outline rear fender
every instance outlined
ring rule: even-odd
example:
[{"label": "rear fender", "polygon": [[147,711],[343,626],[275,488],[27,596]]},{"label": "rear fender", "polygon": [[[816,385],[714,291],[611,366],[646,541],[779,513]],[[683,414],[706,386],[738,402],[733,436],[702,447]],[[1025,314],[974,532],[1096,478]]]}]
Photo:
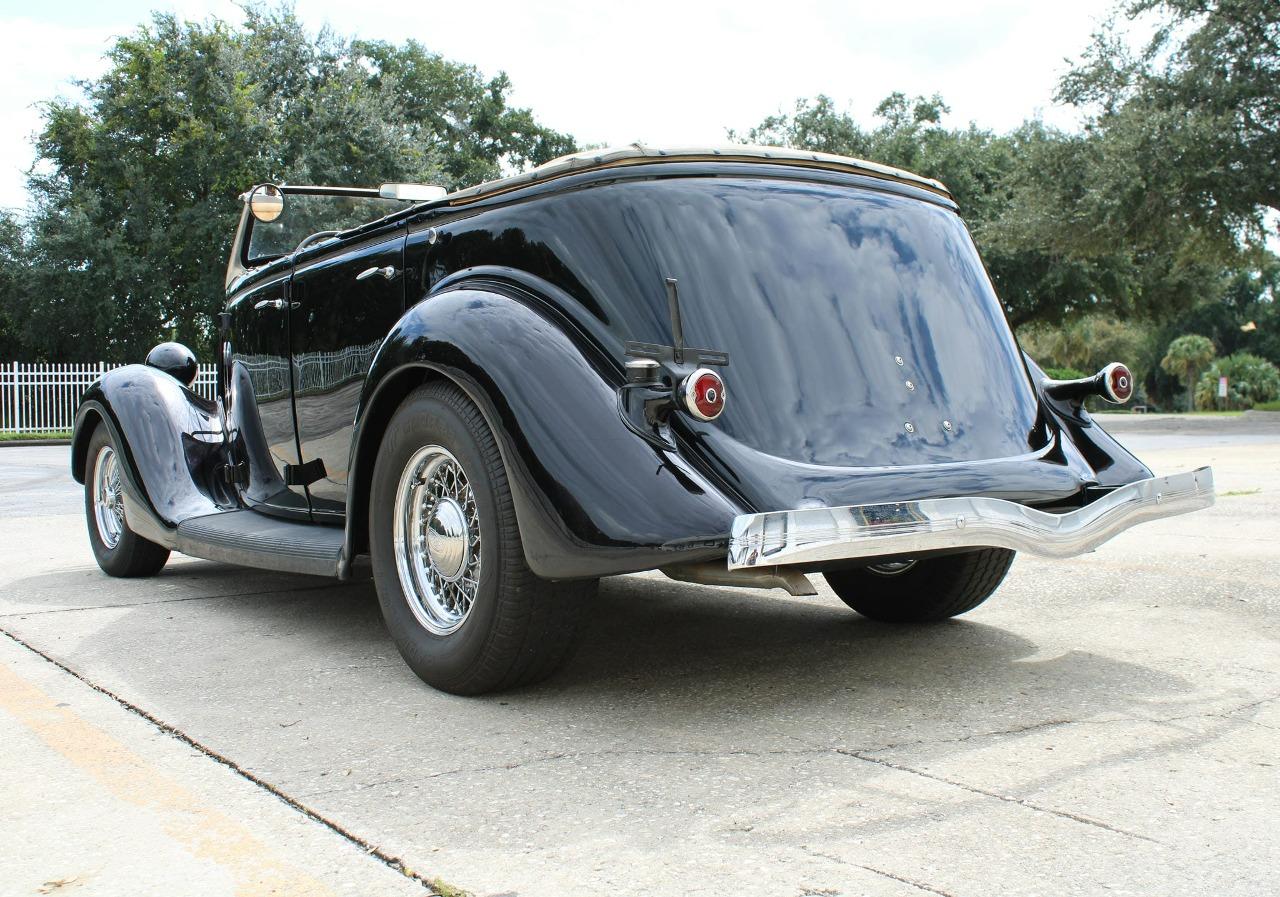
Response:
[{"label": "rear fender", "polygon": [[623,424],[616,393],[622,378],[572,325],[562,323],[531,298],[464,286],[436,293],[411,308],[392,330],[371,366],[357,415],[348,500],[348,554],[364,550],[373,468],[384,429],[395,409],[415,386],[439,376],[456,383],[479,408],[498,442],[508,478],[527,562],[536,575],[553,579],[590,578],[726,556],[729,525],[741,510],[675,453],[649,443]]}]

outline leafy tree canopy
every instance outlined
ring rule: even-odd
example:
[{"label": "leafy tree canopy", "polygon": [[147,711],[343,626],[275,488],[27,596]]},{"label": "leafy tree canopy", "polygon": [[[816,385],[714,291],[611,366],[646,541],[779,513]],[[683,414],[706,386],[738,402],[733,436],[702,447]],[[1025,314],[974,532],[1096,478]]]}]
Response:
[{"label": "leafy tree canopy", "polygon": [[[1171,221],[1194,229],[1204,247],[1227,253],[1242,240],[1255,246],[1266,232],[1263,210],[1280,211],[1280,183],[1275,176],[1280,160],[1280,5],[1273,0],[1127,0],[1094,39],[1083,58],[1060,83],[1058,98],[1089,111],[1088,130],[1096,139],[1098,163],[1092,171],[1102,193],[1113,191],[1115,209],[1132,239],[1157,239]],[[1153,20],[1158,20],[1153,33],[1139,52],[1130,51],[1126,26]]]},{"label": "leafy tree canopy", "polygon": [[310,35],[291,10],[249,6],[239,27],[216,19],[194,24],[160,12],[135,33],[118,39],[108,54],[110,68],[101,78],[80,83],[86,102],[48,102],[30,185],[35,206],[25,238],[0,225],[0,252],[7,273],[21,251],[27,270],[21,289],[4,286],[0,325],[36,358],[132,360],[168,333],[196,347],[207,347],[213,316],[223,303],[223,274],[239,210],[237,195],[256,182],[359,184],[420,180],[459,186],[497,176],[506,168],[540,163],[575,148],[572,138],[540,125],[529,110],[509,106],[510,83],[504,74],[485,80],[475,68],[446,60],[414,42],[351,41],[329,31]]}]

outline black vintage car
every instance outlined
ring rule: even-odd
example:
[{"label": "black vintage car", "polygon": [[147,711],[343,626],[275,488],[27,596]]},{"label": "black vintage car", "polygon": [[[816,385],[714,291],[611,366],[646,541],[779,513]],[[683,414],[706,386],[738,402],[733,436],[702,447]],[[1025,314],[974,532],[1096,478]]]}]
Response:
[{"label": "black vintage car", "polygon": [[1087,551],[1133,523],[1210,505],[1214,489],[1208,468],[1159,479],[1094,422],[1082,406],[1088,395],[1123,403],[1134,386],[1119,363],[1081,381],[1051,381],[1020,351],[954,201],[940,182],[856,159],[770,148],[660,150],[639,146],[568,156],[527,173],[456,192],[404,184],[372,189],[261,185],[248,192],[227,275],[228,298],[217,343],[218,400],[191,391],[197,359],[172,342],[105,376],[85,394],[74,435],[73,475],[84,484],[90,541],[101,568],[117,577],[157,574],[171,552],[277,570],[351,578],[367,554],[387,625],[406,661],[429,684],[455,693],[478,693],[539,680],[564,661],[599,577],[655,569],[685,581],[813,593],[807,574],[819,573],[853,610],[883,621],[931,621],[966,612],[991,595],[1019,549],[1058,557]]}]

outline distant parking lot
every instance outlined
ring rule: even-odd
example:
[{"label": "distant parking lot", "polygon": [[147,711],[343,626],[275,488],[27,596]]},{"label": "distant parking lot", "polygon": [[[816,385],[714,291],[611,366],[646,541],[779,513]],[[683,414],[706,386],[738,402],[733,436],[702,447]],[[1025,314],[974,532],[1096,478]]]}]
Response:
[{"label": "distant parking lot", "polygon": [[0,816],[3,893],[170,894],[199,880],[201,893],[415,894],[456,889],[483,896],[690,895],[796,897],[803,895],[1274,894],[1280,861],[1280,755],[1280,414],[1230,418],[1106,417],[1105,424],[1159,473],[1214,464],[1220,501],[1209,510],[1142,526],[1083,558],[1053,562],[1020,557],[1004,587],[985,605],[959,620],[924,628],[894,628],[858,618],[823,586],[816,598],[685,585],[654,574],[606,580],[581,652],[562,674],[536,689],[482,698],[455,698],[424,687],[402,663],[382,628],[372,586],[252,571],[176,557],[156,580],[110,580],[93,565],[65,447],[0,448],[0,659],[0,758],[8,772]]}]

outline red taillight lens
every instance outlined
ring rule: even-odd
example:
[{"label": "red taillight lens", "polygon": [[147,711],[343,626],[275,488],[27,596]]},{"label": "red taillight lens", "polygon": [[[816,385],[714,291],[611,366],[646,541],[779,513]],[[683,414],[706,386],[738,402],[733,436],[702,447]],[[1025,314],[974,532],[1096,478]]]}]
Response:
[{"label": "red taillight lens", "polygon": [[1133,377],[1129,369],[1123,364],[1118,362],[1107,365],[1103,372],[1103,384],[1107,399],[1118,404],[1126,402],[1132,397],[1134,389]]},{"label": "red taillight lens", "polygon": [[685,409],[699,420],[709,421],[718,417],[724,409],[725,397],[725,389],[723,381],[719,375],[706,368],[699,368],[685,378],[682,389]]}]

